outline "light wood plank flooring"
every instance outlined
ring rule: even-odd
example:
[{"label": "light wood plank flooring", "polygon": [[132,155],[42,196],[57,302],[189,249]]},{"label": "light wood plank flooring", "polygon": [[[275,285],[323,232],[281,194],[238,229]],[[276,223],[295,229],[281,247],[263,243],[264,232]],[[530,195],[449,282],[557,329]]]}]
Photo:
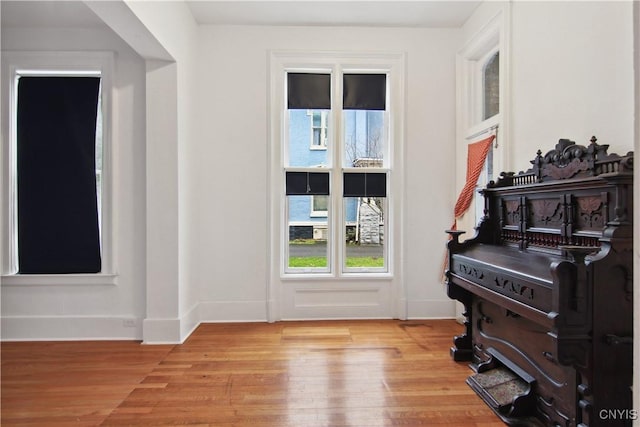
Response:
[{"label": "light wood plank flooring", "polygon": [[159,425],[283,427],[328,426],[424,426],[497,427],[504,426],[463,381],[471,372],[465,363],[452,362],[448,353],[452,337],[462,331],[462,326],[450,320],[412,321],[374,320],[366,321],[280,322],[276,323],[202,324],[183,345],[148,346],[135,342],[51,342],[1,343],[1,426],[140,426]]}]

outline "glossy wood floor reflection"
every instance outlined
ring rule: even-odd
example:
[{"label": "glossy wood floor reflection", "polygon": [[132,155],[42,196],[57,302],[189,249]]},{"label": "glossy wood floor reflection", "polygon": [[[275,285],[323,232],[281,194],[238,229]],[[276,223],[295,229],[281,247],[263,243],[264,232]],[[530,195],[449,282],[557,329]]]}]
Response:
[{"label": "glossy wood floor reflection", "polygon": [[471,372],[465,363],[452,362],[448,353],[452,336],[461,332],[462,327],[452,321],[387,321],[282,322],[276,323],[202,324],[183,345],[148,346],[133,342],[2,343],[1,426],[136,426],[161,425],[283,427],[328,426],[423,426],[498,427],[503,425],[463,381]]}]

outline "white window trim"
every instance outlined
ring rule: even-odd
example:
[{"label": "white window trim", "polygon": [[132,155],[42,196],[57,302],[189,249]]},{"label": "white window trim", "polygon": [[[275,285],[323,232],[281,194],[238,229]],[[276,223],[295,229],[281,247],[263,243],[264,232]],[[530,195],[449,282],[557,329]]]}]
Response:
[{"label": "white window trim", "polygon": [[[115,285],[117,281],[115,254],[115,216],[116,208],[114,165],[115,158],[111,132],[112,120],[113,53],[100,51],[86,52],[59,51],[33,52],[18,52],[8,51],[2,53],[2,132],[3,138],[1,163],[3,168],[1,191],[3,203],[1,215],[2,238],[2,285]],[[18,75],[59,75],[76,76],[93,74],[101,76],[102,130],[103,154],[101,211],[101,246],[102,268],[100,273],[92,274],[17,274],[17,213],[16,128],[16,84]]]},{"label": "white window trim", "polygon": [[[510,84],[509,38],[510,28],[510,8],[507,4],[499,11],[475,34],[457,54],[457,100],[459,131],[461,136],[469,143],[474,142],[484,134],[488,136],[490,131],[494,129],[499,129],[499,140],[500,148],[499,152],[494,152],[494,170],[508,170],[509,145],[508,140]],[[482,121],[483,105],[483,88],[482,73],[487,60],[498,51],[500,52],[499,75],[500,73],[499,101],[500,109],[499,113]]]},{"label": "white window trim", "polygon": [[[396,253],[394,249],[395,241],[401,239],[394,231],[394,212],[401,212],[397,204],[400,203],[402,179],[391,179],[392,170],[400,171],[403,157],[402,131],[404,76],[403,70],[405,58],[404,54],[392,53],[365,53],[361,54],[339,53],[272,53],[272,74],[271,89],[272,93],[284,93],[284,81],[287,72],[329,72],[332,76],[332,99],[337,100],[341,90],[342,80],[336,77],[346,73],[388,73],[388,92],[393,85],[397,92],[394,96],[387,96],[390,111],[399,117],[398,122],[394,127],[389,124],[389,118],[385,117],[385,131],[390,134],[389,141],[393,141],[393,147],[386,146],[388,154],[384,157],[385,167],[376,169],[377,172],[386,172],[388,176],[389,193],[397,195],[388,198],[389,211],[385,220],[385,248],[387,261],[383,272],[376,268],[368,270],[364,275],[381,275],[389,278],[394,276],[394,268]],[[300,167],[285,167],[288,161],[287,144],[281,147],[281,136],[287,134],[286,130],[288,125],[284,105],[272,106],[272,127],[270,172],[271,184],[283,189],[282,170],[300,170]],[[330,253],[331,261],[329,275],[334,278],[362,277],[362,271],[346,270],[340,261],[344,258],[344,245],[336,244],[334,254]],[[271,222],[269,228],[279,236],[282,242],[286,242],[287,232],[284,226],[286,214],[286,200],[278,202],[280,208],[271,207],[272,217],[278,212],[279,223]],[[328,239],[343,239],[345,232],[341,227],[332,227],[332,222],[343,224],[344,215],[341,202],[339,207],[333,207],[329,215],[329,226],[332,231]],[[336,137],[342,130],[342,112],[341,103],[336,102],[332,109],[334,118],[337,123],[333,123],[330,140],[342,139]],[[280,277],[284,278],[293,273],[286,267],[287,251],[287,244],[279,244]],[[328,153],[329,168],[334,164],[343,164],[343,153],[338,149],[338,154]],[[341,174],[336,173],[331,176],[331,189],[342,189]],[[274,113],[278,117],[284,113],[285,120],[281,121],[274,118]],[[273,81],[277,74],[282,81]],[[326,272],[317,268],[314,272]],[[396,181],[395,187],[390,185]]]},{"label": "white window trim", "polygon": [[[506,3],[482,28],[471,37],[457,55],[457,113],[459,149],[468,145],[495,133],[497,138],[492,149],[493,172],[510,169],[509,125],[510,73],[509,49],[510,31],[510,6]],[[496,52],[500,52],[499,75],[499,113],[483,121],[483,71],[487,62]],[[474,225],[483,214],[483,202],[474,191],[473,211]],[[486,164],[478,183],[478,187],[485,185],[489,179]]]},{"label": "white window trim", "polygon": [[[407,55],[402,52],[379,52],[275,50],[269,52],[268,154],[267,163],[268,190],[271,197],[267,197],[267,245],[265,250],[268,261],[267,281],[267,319],[271,321],[300,319],[389,317],[405,319],[408,311],[407,290],[403,278],[403,238],[401,217],[404,211],[404,148],[406,101],[406,79]],[[388,269],[386,273],[342,273],[337,252],[330,254],[332,265],[337,266],[331,273],[297,274],[284,274],[286,246],[282,244],[286,197],[284,193],[285,184],[282,172],[287,159],[282,140],[288,130],[285,100],[287,70],[294,69],[310,72],[331,72],[335,63],[342,64],[351,71],[358,67],[373,70],[389,70],[387,82],[393,89],[387,101],[393,116],[388,130],[394,143],[390,148],[388,166],[394,175],[388,182],[388,193],[389,212],[385,214],[386,236],[385,242],[388,246]],[[333,141],[341,128],[341,124],[332,122],[330,129],[327,163],[334,164]],[[330,184],[333,192],[342,188],[340,174],[332,173]],[[332,227],[329,239],[340,238],[342,231]],[[333,215],[343,215],[342,203],[332,207]],[[342,114],[333,114],[339,123],[342,119]],[[337,88],[333,87],[333,99],[338,95]],[[335,244],[336,250],[343,250],[341,244]],[[341,223],[343,218],[328,218]]]}]

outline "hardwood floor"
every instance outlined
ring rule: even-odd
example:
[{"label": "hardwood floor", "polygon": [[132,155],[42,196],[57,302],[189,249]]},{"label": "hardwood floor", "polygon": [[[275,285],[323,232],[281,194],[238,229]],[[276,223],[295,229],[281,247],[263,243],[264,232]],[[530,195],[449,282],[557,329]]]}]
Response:
[{"label": "hardwood floor", "polygon": [[373,320],[367,321],[282,322],[276,323],[202,324],[183,345],[146,346],[135,342],[55,342],[1,343],[1,426],[136,426],[161,425],[283,427],[330,426],[425,426],[496,427],[504,426],[463,381],[471,372],[465,363],[452,362],[448,353],[452,336],[461,332],[461,326],[450,320],[414,321]]}]

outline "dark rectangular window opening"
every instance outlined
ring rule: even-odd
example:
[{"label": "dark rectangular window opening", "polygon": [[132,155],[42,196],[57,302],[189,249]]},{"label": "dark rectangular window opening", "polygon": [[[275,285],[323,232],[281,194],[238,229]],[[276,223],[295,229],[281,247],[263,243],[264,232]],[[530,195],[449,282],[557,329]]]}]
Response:
[{"label": "dark rectangular window opening", "polygon": [[17,208],[18,272],[24,274],[100,273],[102,267],[96,183],[96,131],[100,85],[100,77],[61,77],[22,76],[18,81],[17,98]]}]

